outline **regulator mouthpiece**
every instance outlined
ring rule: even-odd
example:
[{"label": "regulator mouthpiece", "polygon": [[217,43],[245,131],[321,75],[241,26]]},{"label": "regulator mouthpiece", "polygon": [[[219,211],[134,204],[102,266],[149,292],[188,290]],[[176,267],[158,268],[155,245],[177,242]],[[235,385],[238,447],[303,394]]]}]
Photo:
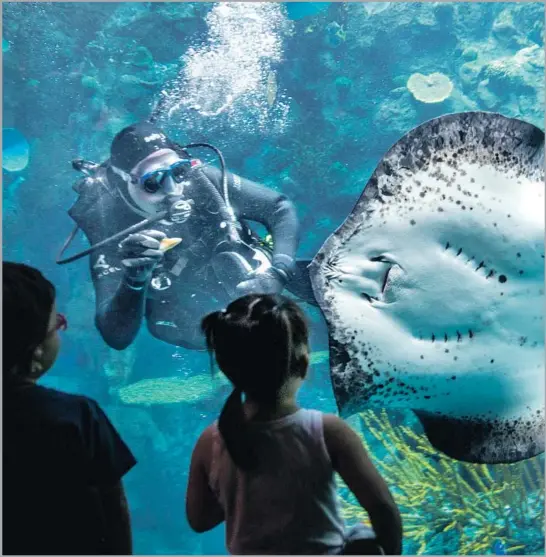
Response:
[{"label": "regulator mouthpiece", "polygon": [[192,207],[191,200],[179,200],[172,204],[169,210],[169,217],[172,222],[177,223],[183,223],[187,221],[192,211]]}]

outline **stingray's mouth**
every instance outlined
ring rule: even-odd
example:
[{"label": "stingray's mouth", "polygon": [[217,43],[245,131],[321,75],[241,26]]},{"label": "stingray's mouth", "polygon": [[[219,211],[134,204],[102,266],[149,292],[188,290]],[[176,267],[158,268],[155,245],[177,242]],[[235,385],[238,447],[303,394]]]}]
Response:
[{"label": "stingray's mouth", "polygon": [[381,291],[382,296],[385,292],[387,288],[388,284],[390,271],[391,271],[394,265],[390,265],[392,266],[389,266],[385,274],[382,285],[381,290]]},{"label": "stingray's mouth", "polygon": [[386,270],[381,283],[381,287],[379,295],[375,296],[370,295],[366,292],[362,292],[361,296],[370,303],[377,302],[386,303],[390,303],[390,300],[385,299],[385,294],[389,292],[390,283],[389,280],[390,274],[393,268],[397,266],[396,264],[389,262],[389,265]]}]

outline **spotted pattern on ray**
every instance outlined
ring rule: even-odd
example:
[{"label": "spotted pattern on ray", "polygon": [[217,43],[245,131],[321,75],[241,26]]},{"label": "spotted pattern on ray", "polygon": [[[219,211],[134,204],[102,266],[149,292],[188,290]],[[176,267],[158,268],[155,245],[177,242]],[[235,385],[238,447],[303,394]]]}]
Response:
[{"label": "spotted pattern on ray", "polygon": [[[445,116],[423,124],[406,135],[383,157],[351,214],[319,251],[310,268],[314,292],[330,328],[331,374],[335,395],[342,415],[349,415],[371,405],[414,408],[439,449],[458,458],[484,462],[523,458],[543,450],[544,401],[537,398],[525,409],[519,399],[510,411],[501,408],[503,385],[514,387],[514,357],[494,353],[495,335],[505,335],[499,349],[534,350],[524,364],[529,367],[544,344],[540,302],[545,292],[536,277],[543,272],[544,245],[525,239],[531,233],[522,226],[522,208],[506,201],[512,197],[519,203],[523,192],[544,182],[544,132],[529,124],[492,113],[466,113]],[[421,320],[405,298],[413,292],[422,305],[434,284],[423,275],[411,282],[414,269],[393,257],[373,256],[369,242],[376,241],[382,228],[393,235],[392,249],[403,233],[392,222],[406,223],[408,237],[426,240],[429,255],[438,261],[439,275],[445,279],[447,268],[454,277],[451,307],[432,295],[431,307],[438,305],[437,315]],[[392,333],[411,355],[390,354],[377,332],[385,325],[384,315],[394,315]],[[512,309],[524,299],[537,300],[520,332],[505,326]],[[438,423],[455,425],[462,442],[454,449],[434,430]],[[468,411],[464,393],[474,385],[479,394],[471,393],[480,403],[479,390],[484,389],[484,401]],[[370,277],[384,272],[372,264],[391,257],[387,272],[373,285]],[[524,376],[543,376],[543,361],[534,369],[525,370]],[[451,233],[450,223],[468,222],[468,228]],[[366,261],[359,260],[362,250],[371,250]],[[438,235],[433,241],[425,235],[432,230]],[[393,341],[393,352],[399,351],[397,342]],[[504,182],[496,186],[495,175]]]}]

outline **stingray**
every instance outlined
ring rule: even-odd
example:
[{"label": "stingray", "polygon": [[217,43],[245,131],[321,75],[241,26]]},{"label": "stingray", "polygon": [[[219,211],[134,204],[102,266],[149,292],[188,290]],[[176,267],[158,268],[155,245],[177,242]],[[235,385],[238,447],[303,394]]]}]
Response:
[{"label": "stingray", "polygon": [[328,325],[332,386],[341,417],[346,417],[370,407],[411,409],[417,414],[433,447],[458,460],[480,463],[516,462],[544,452],[544,132],[529,123],[485,111],[447,115],[422,124],[405,135],[384,155],[348,218],[326,241],[308,267],[314,294]]}]

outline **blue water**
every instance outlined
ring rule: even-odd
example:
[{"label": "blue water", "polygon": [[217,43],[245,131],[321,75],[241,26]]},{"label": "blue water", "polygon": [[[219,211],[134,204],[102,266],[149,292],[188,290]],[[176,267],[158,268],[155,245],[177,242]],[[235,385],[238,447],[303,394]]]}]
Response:
[{"label": "blue water", "polygon": [[[71,187],[77,177],[69,162],[76,157],[104,161],[113,135],[129,123],[146,118],[163,88],[170,99],[161,125],[179,141],[207,141],[221,148],[231,171],[286,193],[297,206],[303,232],[298,256],[310,259],[326,239],[345,219],[384,152],[407,131],[428,119],[450,112],[488,109],[544,126],[544,7],[539,3],[326,3],[317,6],[279,4],[149,3],[3,3],[3,126],[21,134],[28,143],[28,162],[3,168],[3,257],[38,266],[57,286],[59,308],[68,315],[69,324],[59,361],[43,383],[94,397],[101,403],[134,451],[140,463],[125,479],[133,517],[136,554],[225,554],[223,527],[200,536],[191,532],[185,520],[184,499],[190,452],[200,432],[216,417],[226,394],[221,388],[177,404],[123,404],[116,395],[116,388],[144,379],[176,376],[208,383],[209,357],[159,342],[142,329],[135,343],[121,354],[108,348],[94,328],[94,295],[86,259],[62,267],[55,265],[56,254],[74,224],[66,213],[77,197]],[[485,496],[470,479],[475,498],[468,495],[468,511],[455,527],[447,518],[457,503],[449,498],[450,483],[430,495],[445,500],[445,505],[418,505],[403,512],[416,514],[418,526],[406,534],[405,552],[414,554],[501,553],[536,554],[544,552],[543,512],[544,496],[543,457],[531,462],[489,471],[494,480]],[[335,411],[326,358],[319,353],[300,402],[327,411]],[[444,101],[445,90],[428,90],[426,103],[406,87],[411,75],[442,73],[452,86]],[[319,313],[306,305],[313,324],[312,347],[316,353],[327,350],[326,330]],[[391,414],[390,423],[419,429],[408,414]],[[367,441],[376,458],[387,454],[385,446],[368,436]],[[82,236],[70,248],[74,251],[88,246]],[[452,464],[461,478],[469,474],[464,465]]]}]

